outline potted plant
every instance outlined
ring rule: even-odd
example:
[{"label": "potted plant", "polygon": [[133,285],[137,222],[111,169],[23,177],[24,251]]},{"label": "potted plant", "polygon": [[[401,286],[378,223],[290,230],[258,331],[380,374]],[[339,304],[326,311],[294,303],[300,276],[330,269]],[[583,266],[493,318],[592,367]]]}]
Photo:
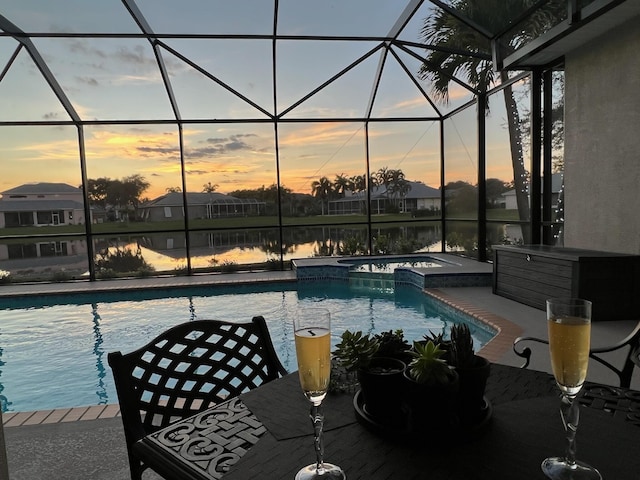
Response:
[{"label": "potted plant", "polygon": [[455,407],[459,388],[459,378],[457,373],[447,362],[444,357],[446,351],[431,340],[425,342],[415,342],[411,352],[412,358],[404,375],[408,381],[407,396],[407,402],[411,411],[412,421],[415,427],[420,428],[426,426],[449,428],[458,424],[458,420]]},{"label": "potted plant", "polygon": [[447,361],[451,345],[451,341],[445,338],[445,333],[444,328],[440,333],[434,333],[433,331],[429,331],[429,334],[425,334],[421,343],[425,344],[429,341],[431,341],[441,349],[445,351],[443,358]]},{"label": "potted plant", "polygon": [[393,331],[391,330],[382,332],[374,335],[374,339],[378,340],[379,348],[373,357],[385,357],[398,359],[406,363],[410,360],[410,356],[409,352],[411,348],[408,342],[404,337],[403,330],[399,329]]},{"label": "potted plant", "polygon": [[480,416],[485,405],[484,395],[487,381],[490,373],[490,362],[483,357],[475,354],[472,335],[467,324],[457,324],[452,326],[450,332],[451,348],[449,354],[449,362],[456,370],[460,379],[460,411],[461,419],[467,423],[475,421]]},{"label": "potted plant", "polygon": [[382,422],[391,423],[397,423],[403,421],[402,415],[403,389],[403,375],[406,365],[399,357],[400,353],[404,351],[403,344],[407,346],[401,331],[372,335],[357,331],[353,332],[346,330],[341,336],[341,340],[336,346],[334,357],[345,370],[356,372],[362,398],[362,403],[367,414]]},{"label": "potted plant", "polygon": [[368,334],[363,334],[362,330],[353,332],[349,330],[345,330],[341,336],[341,340],[336,346],[333,356],[347,371],[356,371],[368,368],[374,356],[379,348],[379,343],[377,339]]}]

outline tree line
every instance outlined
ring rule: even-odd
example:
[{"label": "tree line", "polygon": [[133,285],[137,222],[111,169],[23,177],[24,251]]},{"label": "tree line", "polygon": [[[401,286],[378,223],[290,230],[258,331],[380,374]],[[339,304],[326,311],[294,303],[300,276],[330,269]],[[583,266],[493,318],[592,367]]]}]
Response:
[{"label": "tree line", "polygon": [[[143,195],[151,185],[141,174],[134,174],[120,179],[112,179],[108,177],[103,177],[87,180],[87,196],[91,204],[102,208],[107,212],[108,220],[135,219],[140,205],[151,200]],[[200,190],[205,193],[211,193],[217,191],[218,185],[208,181]],[[169,187],[165,189],[167,193],[182,192],[181,187]]]},{"label": "tree line", "polygon": [[107,177],[103,177],[87,180],[87,196],[91,204],[97,206],[101,207],[111,216],[110,220],[115,220],[135,218],[139,205],[148,199],[142,197],[143,193],[150,187],[150,183],[142,176],[138,174],[134,174],[120,179],[112,179]]},{"label": "tree line", "polygon": [[[253,199],[263,202],[267,205],[266,215],[277,214],[279,208],[288,215],[305,215],[324,214],[329,201],[345,197],[349,192],[362,202],[362,212],[366,210],[366,195],[360,195],[366,191],[369,184],[370,188],[384,187],[383,193],[392,207],[398,207],[400,200],[411,191],[411,183],[406,178],[402,170],[383,167],[369,176],[368,186],[365,175],[347,176],[343,174],[336,175],[333,181],[324,175],[310,184],[310,194],[296,193],[282,185],[279,190],[275,183],[267,187],[263,186],[253,189],[241,189],[229,192],[229,196],[242,199]],[[108,220],[136,219],[139,206],[150,200],[143,195],[151,185],[142,175],[136,174],[117,179],[105,177],[87,180],[87,196],[92,205],[101,207],[106,211]],[[444,190],[456,192],[447,199],[450,210],[471,211],[477,204],[477,187],[463,181],[457,181],[446,184]],[[486,204],[489,209],[498,207],[502,199],[502,194],[514,187],[513,183],[507,183],[495,178],[486,180]],[[204,184],[201,191],[207,193],[215,192],[218,186],[209,182]],[[182,191],[179,187],[165,189],[169,193]]]},{"label": "tree line", "polygon": [[384,187],[384,193],[390,202],[397,207],[400,199],[408,193],[411,189],[411,184],[406,179],[404,172],[399,169],[390,169],[386,167],[382,167],[376,172],[370,175],[367,183],[367,178],[365,175],[345,176],[344,174],[336,175],[335,180],[331,181],[328,177],[324,176],[311,183],[311,194],[316,198],[320,199],[322,207],[322,213],[324,213],[324,205],[330,201],[339,198],[345,197],[348,192],[355,195],[365,192],[367,188]]}]

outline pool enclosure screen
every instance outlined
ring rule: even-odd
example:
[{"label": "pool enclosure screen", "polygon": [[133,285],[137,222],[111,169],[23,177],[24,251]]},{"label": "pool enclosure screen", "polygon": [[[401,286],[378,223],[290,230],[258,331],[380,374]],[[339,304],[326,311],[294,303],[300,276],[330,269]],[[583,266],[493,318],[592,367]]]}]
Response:
[{"label": "pool enclosure screen", "polygon": [[[497,61],[566,19],[575,2],[483,2],[484,8],[467,1],[361,0],[339,1],[293,0],[176,1],[172,0],[106,0],[98,2],[32,0],[4,3],[0,8],[0,154],[0,281],[63,280],[287,267],[288,260],[319,255],[360,255],[452,252],[486,261],[494,243],[561,242],[562,204],[562,73],[558,68],[497,70]],[[541,124],[542,110],[555,113]]]}]

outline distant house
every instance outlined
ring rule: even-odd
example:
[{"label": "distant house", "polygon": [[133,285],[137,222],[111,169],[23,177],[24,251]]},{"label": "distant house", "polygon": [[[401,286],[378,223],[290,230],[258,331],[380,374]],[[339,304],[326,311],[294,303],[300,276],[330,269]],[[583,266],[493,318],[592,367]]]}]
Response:
[{"label": "distant house", "polygon": [[[398,198],[398,205],[401,212],[410,212],[421,210],[440,209],[440,190],[426,185],[421,182],[408,181],[410,188],[406,194]],[[357,192],[359,193],[346,192],[344,197],[334,200],[329,201],[329,214],[359,214],[364,213],[364,207],[366,204],[366,192]],[[388,197],[385,186],[374,186],[371,192],[371,209],[372,213],[377,214],[385,213],[388,202],[393,201],[394,197],[390,195]]]},{"label": "distant house", "polygon": [[[266,203],[252,199],[242,199],[215,192],[210,193],[186,193],[189,217],[193,219],[206,219],[239,216],[255,216],[264,214]],[[166,221],[184,218],[183,197],[183,192],[171,192],[145,203],[140,206],[142,219],[148,221]]]},{"label": "distant house", "polygon": [[439,210],[441,207],[441,194],[440,190],[429,186],[421,182],[409,182],[411,186],[411,190],[402,198],[402,204],[401,211],[406,212],[412,212],[418,210]]},{"label": "distant house", "polygon": [[61,225],[73,225],[84,224],[83,191],[79,188],[63,183],[42,183],[26,184],[1,192],[0,205],[0,228]]},{"label": "distant house", "polygon": [[[558,202],[559,194],[562,187],[562,179],[563,173],[553,173],[552,176],[552,197],[551,204],[552,210],[556,209]],[[513,189],[502,194],[503,198],[504,208],[509,209],[517,209],[516,191]]]}]

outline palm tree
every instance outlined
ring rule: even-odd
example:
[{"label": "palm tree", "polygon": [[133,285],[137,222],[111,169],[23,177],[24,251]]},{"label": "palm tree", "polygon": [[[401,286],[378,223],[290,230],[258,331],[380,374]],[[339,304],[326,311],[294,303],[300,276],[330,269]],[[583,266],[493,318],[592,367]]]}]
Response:
[{"label": "palm tree", "polygon": [[219,185],[217,184],[212,184],[211,182],[207,182],[207,183],[203,185],[203,189],[202,192],[205,193],[211,193],[215,192]]},{"label": "palm tree", "polygon": [[313,196],[320,199],[321,203],[322,213],[324,216],[324,205],[325,201],[329,198],[333,191],[333,184],[325,175],[318,180],[314,181],[311,186]]},{"label": "palm tree", "polygon": [[356,195],[362,192],[362,195],[358,195],[359,199],[361,213],[366,213],[367,196],[366,193],[367,188],[366,175],[357,175],[350,178],[350,186],[352,194]]},{"label": "palm tree", "polygon": [[[491,56],[491,40],[480,32],[441,9],[436,9],[433,15],[426,18],[422,32],[423,40],[428,44],[444,48],[436,50],[429,50],[425,60],[418,73],[419,78],[432,81],[431,91],[437,101],[444,103],[448,101],[450,80],[458,74],[463,74],[468,84],[477,91],[485,92],[496,83]],[[535,0],[484,0],[480,2],[472,0],[452,0],[449,5],[462,16],[492,32],[503,32],[512,20],[539,2]],[[506,109],[517,203],[520,220],[529,220],[529,209],[527,179],[522,144],[521,122],[516,101],[511,86],[503,88]],[[515,48],[528,42],[556,23],[562,9],[562,2],[549,2],[543,7],[536,9],[529,19],[526,29],[512,29],[512,38],[504,38],[504,42]],[[488,59],[468,56],[455,52],[478,52],[486,54]],[[507,82],[508,73],[502,70],[499,74],[501,82]],[[526,241],[530,238],[528,232],[523,232]]]},{"label": "palm tree", "polygon": [[367,187],[366,182],[366,175],[355,175],[350,178],[350,185],[352,193],[357,193],[365,191]]},{"label": "palm tree", "polygon": [[351,179],[343,174],[339,174],[341,175],[336,175],[334,182],[334,192],[340,196],[344,196],[346,192],[352,190],[351,185]]},{"label": "palm tree", "polygon": [[386,167],[381,167],[374,175],[376,182],[374,183],[378,186],[384,186],[386,190],[393,178],[393,172]]},{"label": "palm tree", "polygon": [[411,190],[411,183],[404,179],[404,173],[401,178],[399,178],[391,184],[389,188],[389,192],[392,198],[393,203],[398,209],[400,206],[400,199],[404,198]]},{"label": "palm tree", "polygon": [[399,169],[390,169],[386,167],[381,167],[375,174],[377,185],[383,186],[385,190],[384,194],[391,203],[397,207],[399,202],[399,198],[407,194],[411,188],[410,184],[406,181],[404,172]]},{"label": "palm tree", "polygon": [[399,199],[405,196],[411,189],[411,184],[406,180],[404,172],[398,169],[396,170],[392,170],[392,181],[390,187],[389,186],[391,195],[397,207],[399,203]]}]

